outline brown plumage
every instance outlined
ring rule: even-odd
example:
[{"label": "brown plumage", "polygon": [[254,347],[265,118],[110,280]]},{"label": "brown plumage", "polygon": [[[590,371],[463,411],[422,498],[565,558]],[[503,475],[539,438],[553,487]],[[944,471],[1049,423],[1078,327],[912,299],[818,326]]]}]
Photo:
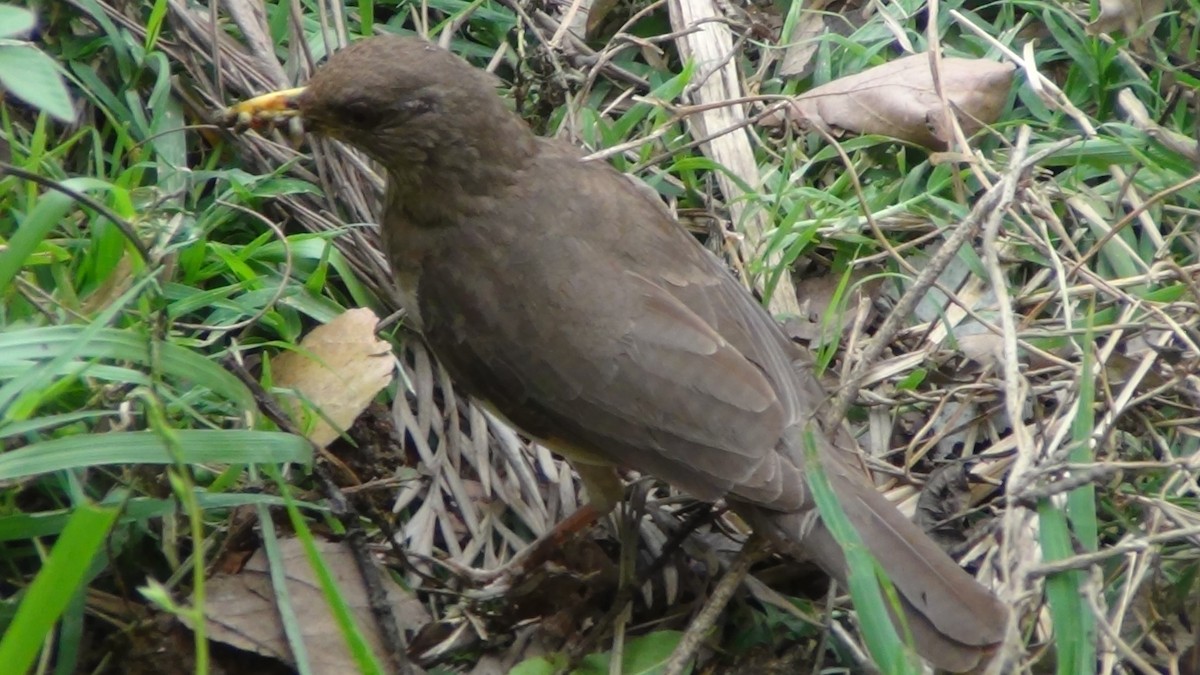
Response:
[{"label": "brown plumage", "polygon": [[[381,230],[409,311],[435,353],[459,384],[531,436],[542,440],[583,469],[592,501],[607,507],[620,498],[608,467],[625,466],[657,476],[703,500],[726,499],[753,525],[790,554],[811,559],[843,584],[846,571],[843,553],[819,519],[805,481],[802,433],[826,395],[810,371],[806,354],[787,338],[761,305],[652,198],[607,164],[581,161],[580,151],[560,141],[536,137],[494,92],[491,78],[448,52],[414,38],[378,37],[361,41],[334,55],[305,88],[242,104],[233,111],[255,115],[272,106],[300,116],[308,130],[341,139],[367,153],[386,169],[388,188]],[[1004,636],[1008,610],[876,491],[850,457],[820,436],[820,457],[844,511],[900,592],[919,653],[936,666],[953,670],[973,669]]]}]

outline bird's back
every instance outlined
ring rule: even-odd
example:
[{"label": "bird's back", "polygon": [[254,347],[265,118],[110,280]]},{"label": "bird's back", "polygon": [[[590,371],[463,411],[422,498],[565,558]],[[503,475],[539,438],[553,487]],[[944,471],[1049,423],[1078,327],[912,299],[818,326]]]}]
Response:
[{"label": "bird's back", "polygon": [[799,467],[774,452],[782,432],[809,402],[804,377],[792,364],[800,357],[755,299],[654,200],[605,163],[581,163],[577,150],[545,140],[540,155],[512,189],[492,195],[486,213],[465,220],[451,233],[421,233],[419,305],[425,336],[456,377],[528,433],[547,440],[567,436],[606,460],[651,474],[671,476],[672,482],[702,499],[718,499],[733,490],[743,498],[776,509],[803,509],[804,487]]}]

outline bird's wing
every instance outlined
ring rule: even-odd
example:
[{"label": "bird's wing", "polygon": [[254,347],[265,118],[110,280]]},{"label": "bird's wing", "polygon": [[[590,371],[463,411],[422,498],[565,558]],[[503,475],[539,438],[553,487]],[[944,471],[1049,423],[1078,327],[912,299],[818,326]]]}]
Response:
[{"label": "bird's wing", "polygon": [[566,443],[592,456],[662,477],[702,499],[713,499],[731,492],[745,500],[784,510],[801,509],[805,497],[800,467],[774,451],[796,404],[786,350],[764,345],[777,338],[756,321],[754,311],[771,320],[718,262],[621,176],[605,168],[579,186],[579,172],[569,199],[543,207],[545,200],[515,200],[511,205],[497,204],[487,217],[530,224],[523,232],[464,226],[440,253],[424,260],[418,294],[425,336],[455,377],[523,430],[560,448]]}]

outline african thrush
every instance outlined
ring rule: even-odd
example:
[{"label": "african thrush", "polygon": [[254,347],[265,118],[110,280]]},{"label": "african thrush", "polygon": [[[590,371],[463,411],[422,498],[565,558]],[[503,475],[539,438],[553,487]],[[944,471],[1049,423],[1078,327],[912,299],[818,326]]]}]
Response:
[{"label": "african thrush", "polygon": [[386,249],[410,316],[457,383],[520,429],[570,460],[585,479],[592,504],[609,509],[622,495],[613,467],[626,466],[658,477],[702,500],[726,499],[746,520],[788,554],[813,560],[843,585],[846,579],[845,555],[818,515],[804,475],[809,438],[843,510],[896,587],[918,652],[935,666],[960,671],[974,668],[1004,636],[1008,610],[877,492],[860,467],[815,426],[814,416],[826,395],[811,371],[807,355],[712,255],[674,221],[662,206],[605,163],[581,161],[581,151],[561,141],[536,137],[495,92],[492,77],[436,46],[414,38],[383,36],[360,41],[334,55],[306,87],[260,97],[232,108],[230,115],[299,116],[307,130],[339,139],[365,152],[386,169],[387,191],[381,226]]}]

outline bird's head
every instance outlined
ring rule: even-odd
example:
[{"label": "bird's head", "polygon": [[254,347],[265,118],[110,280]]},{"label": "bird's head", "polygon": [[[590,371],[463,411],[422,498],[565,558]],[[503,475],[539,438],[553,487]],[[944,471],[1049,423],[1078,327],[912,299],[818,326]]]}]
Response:
[{"label": "bird's head", "polygon": [[271,93],[235,105],[225,112],[226,123],[241,126],[263,126],[298,117],[308,132],[329,136],[353,145],[384,165],[394,175],[403,175],[416,167],[437,164],[453,170],[456,164],[478,161],[500,150],[505,138],[530,136],[529,130],[505,105],[495,91],[495,77],[477,69],[450,52],[418,38],[384,35],[359,41],[332,55],[304,87]]}]

